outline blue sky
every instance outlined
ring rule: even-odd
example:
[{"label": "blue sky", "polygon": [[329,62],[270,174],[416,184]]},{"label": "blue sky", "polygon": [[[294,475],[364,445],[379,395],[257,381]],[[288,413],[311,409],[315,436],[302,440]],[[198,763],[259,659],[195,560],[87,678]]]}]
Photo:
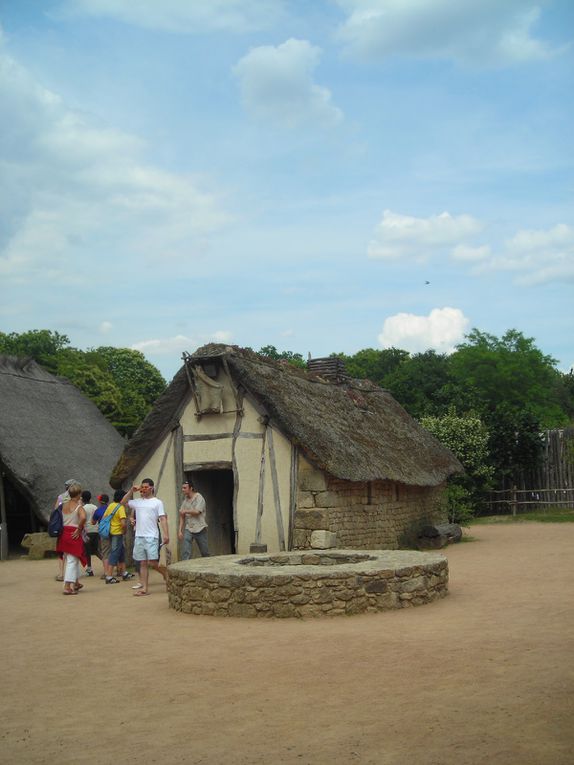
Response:
[{"label": "blue sky", "polygon": [[573,179],[574,3],[568,0],[307,0],[5,0],[0,5],[0,329],[6,332],[48,327],[67,334],[77,348],[111,345],[138,348],[170,379],[179,366],[181,354],[213,339],[258,348],[266,344],[314,356],[369,347],[450,351],[472,327],[499,335],[513,327],[530,336],[567,371],[574,362],[574,188]]}]

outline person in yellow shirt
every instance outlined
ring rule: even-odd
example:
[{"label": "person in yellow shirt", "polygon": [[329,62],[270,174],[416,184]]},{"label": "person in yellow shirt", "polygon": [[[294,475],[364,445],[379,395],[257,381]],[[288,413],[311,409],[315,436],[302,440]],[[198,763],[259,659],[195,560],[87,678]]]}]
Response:
[{"label": "person in yellow shirt", "polygon": [[[121,503],[124,493],[122,490],[117,490],[114,495],[114,499],[108,506],[103,516],[113,515],[110,522],[110,553],[107,561],[106,582],[108,584],[119,583],[120,579],[125,581],[133,578],[133,574],[126,572],[124,537],[126,530],[127,520],[125,508]],[[117,567],[117,576],[114,576],[114,567]]]}]

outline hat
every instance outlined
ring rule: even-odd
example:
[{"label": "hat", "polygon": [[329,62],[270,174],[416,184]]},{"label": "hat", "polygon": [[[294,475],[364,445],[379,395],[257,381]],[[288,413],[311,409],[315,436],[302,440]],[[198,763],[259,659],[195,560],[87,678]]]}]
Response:
[{"label": "hat", "polygon": [[74,479],[70,479],[66,481],[65,481],[64,485],[67,489],[68,488],[73,484],[77,484],[79,482]]}]

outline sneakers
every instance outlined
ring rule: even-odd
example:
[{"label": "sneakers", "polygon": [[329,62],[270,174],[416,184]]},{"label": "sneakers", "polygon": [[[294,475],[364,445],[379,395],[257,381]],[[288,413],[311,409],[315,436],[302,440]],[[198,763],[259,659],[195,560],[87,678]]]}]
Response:
[{"label": "sneakers", "polygon": [[143,585],[140,583],[138,583],[134,585],[133,584],[132,589],[137,590],[142,589]]},{"label": "sneakers", "polygon": [[134,578],[134,574],[129,572],[124,572],[124,574],[122,576],[123,581],[126,581],[131,579]]},{"label": "sneakers", "polygon": [[118,582],[121,581],[114,577],[106,577],[106,584],[109,584],[120,583]]},{"label": "sneakers", "polygon": [[91,577],[95,576],[94,575],[94,573],[92,569],[91,568],[87,568],[86,571],[86,576]]}]

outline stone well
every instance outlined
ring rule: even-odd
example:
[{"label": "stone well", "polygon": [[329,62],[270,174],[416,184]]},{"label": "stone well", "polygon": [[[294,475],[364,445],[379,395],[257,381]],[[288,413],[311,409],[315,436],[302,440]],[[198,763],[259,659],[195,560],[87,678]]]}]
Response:
[{"label": "stone well", "polygon": [[445,596],[448,588],[448,564],[445,557],[436,553],[390,550],[363,551],[351,550],[331,550],[327,551],[303,551],[283,553],[221,556],[178,562],[169,567],[169,607],[186,613],[221,616],[261,617],[302,617],[352,614],[381,611],[424,604]]}]

